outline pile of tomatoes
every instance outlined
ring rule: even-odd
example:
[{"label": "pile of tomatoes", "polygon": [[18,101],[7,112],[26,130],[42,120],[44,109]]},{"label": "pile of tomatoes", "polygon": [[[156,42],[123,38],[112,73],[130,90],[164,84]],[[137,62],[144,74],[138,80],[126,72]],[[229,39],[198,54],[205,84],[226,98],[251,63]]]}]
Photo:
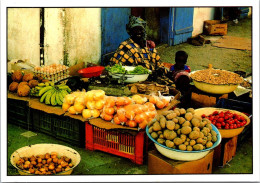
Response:
[{"label": "pile of tomatoes", "polygon": [[242,115],[239,115],[235,113],[231,113],[228,109],[228,111],[215,111],[211,114],[207,116],[204,114],[200,117],[205,118],[206,118],[210,120],[212,124],[216,126],[219,129],[235,129],[243,126],[246,125],[247,121]]}]

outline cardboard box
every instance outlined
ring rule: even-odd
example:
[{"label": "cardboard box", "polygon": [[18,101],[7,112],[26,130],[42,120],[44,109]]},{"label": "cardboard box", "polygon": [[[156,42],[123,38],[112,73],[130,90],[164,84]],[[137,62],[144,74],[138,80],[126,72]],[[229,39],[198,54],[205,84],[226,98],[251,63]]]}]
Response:
[{"label": "cardboard box", "polygon": [[214,150],[211,150],[205,157],[198,160],[192,161],[183,161],[173,160],[166,157],[162,155],[156,150],[153,150],[148,152],[148,174],[208,174],[212,173],[212,169],[213,159]]},{"label": "cardboard box", "polygon": [[204,22],[204,33],[206,33],[208,35],[226,35],[227,33],[227,23],[221,23],[221,21],[219,20],[207,20],[205,21]]}]

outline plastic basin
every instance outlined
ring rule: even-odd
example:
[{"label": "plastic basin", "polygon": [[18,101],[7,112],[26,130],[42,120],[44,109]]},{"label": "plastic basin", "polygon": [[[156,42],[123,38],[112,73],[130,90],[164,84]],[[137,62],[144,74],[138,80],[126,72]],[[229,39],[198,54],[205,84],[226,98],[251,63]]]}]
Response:
[{"label": "plastic basin", "polygon": [[[193,82],[196,88],[198,88],[198,89],[207,93],[216,94],[224,94],[233,92],[238,86],[240,84],[212,84],[200,81],[198,81],[192,78],[193,80]],[[190,73],[190,75],[196,72],[199,72],[199,69],[198,71],[194,71]]]},{"label": "plastic basin", "polygon": [[89,67],[79,70],[78,73],[82,76],[80,77],[87,78],[96,77],[100,76],[102,72],[105,68],[106,67],[100,66],[92,66],[94,67]]},{"label": "plastic basin", "polygon": [[[124,77],[127,78],[123,81],[127,83],[132,83],[141,82],[147,80],[147,79],[149,75],[150,74],[125,74]],[[123,76],[123,74],[119,74],[115,73],[116,74],[108,73],[113,77],[111,78],[118,79]],[[135,67],[133,66],[124,66],[122,67],[126,69],[124,70],[130,71],[135,69]],[[150,69],[149,71],[151,72]]]},{"label": "plastic basin", "polygon": [[203,150],[197,151],[185,151],[177,149],[170,148],[157,142],[156,140],[152,138],[148,131],[149,129],[148,125],[146,128],[146,132],[148,136],[154,143],[157,150],[163,155],[171,159],[182,161],[192,161],[200,159],[204,157],[209,153],[211,149],[213,149],[219,145],[221,141],[221,135],[217,128],[212,124],[212,128],[217,134],[217,140],[213,145],[212,147]]},{"label": "plastic basin", "polygon": [[248,116],[238,111],[228,109],[220,108],[207,107],[205,108],[201,108],[197,109],[194,111],[196,115],[201,116],[202,114],[209,115],[213,113],[215,111],[224,111],[224,112],[229,110],[231,113],[235,113],[244,117],[247,121],[246,125],[243,126],[235,129],[218,129],[223,139],[224,138],[230,138],[234,137],[238,135],[244,130],[245,126],[249,125],[250,124],[250,120]]},{"label": "plastic basin", "polygon": [[35,156],[38,155],[44,154],[46,153],[57,152],[59,158],[61,156],[66,156],[72,160],[73,167],[66,171],[61,172],[53,175],[67,175],[71,174],[74,168],[80,163],[81,159],[81,157],[79,153],[75,150],[69,147],[57,144],[36,144],[34,145],[26,146],[18,149],[11,154],[10,160],[11,164],[17,169],[21,176],[22,175],[34,175],[36,174],[32,174],[27,171],[21,169],[16,166],[16,162],[21,158],[19,157],[29,157],[33,155]]}]

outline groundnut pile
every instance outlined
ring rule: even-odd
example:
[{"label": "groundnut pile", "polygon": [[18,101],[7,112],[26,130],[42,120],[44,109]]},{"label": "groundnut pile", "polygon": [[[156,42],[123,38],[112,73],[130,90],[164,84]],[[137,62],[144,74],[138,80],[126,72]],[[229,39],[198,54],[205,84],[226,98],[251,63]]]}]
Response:
[{"label": "groundnut pile", "polygon": [[46,154],[28,157],[22,157],[16,162],[16,166],[22,170],[27,171],[28,171],[28,173],[39,175],[49,175],[59,173],[63,171],[67,171],[68,170],[74,166],[71,162],[71,159],[65,156],[58,157],[56,152],[52,152],[50,155],[50,153],[46,153]]},{"label": "groundnut pile", "polygon": [[191,74],[191,78],[197,81],[205,82],[211,84],[239,84],[244,81],[243,80],[238,74],[231,72],[223,70],[215,69],[204,69],[206,70],[201,70]]},{"label": "groundnut pile", "polygon": [[166,111],[161,114],[156,116],[156,120],[154,120],[148,124],[149,128],[149,132],[152,138],[156,140],[157,142],[166,146],[170,148],[177,149],[185,151],[197,151],[209,148],[213,146],[213,143],[217,141],[217,134],[212,128],[210,120],[206,118],[202,118],[194,114],[194,109],[190,108],[186,110],[183,108],[176,108],[173,110]]}]

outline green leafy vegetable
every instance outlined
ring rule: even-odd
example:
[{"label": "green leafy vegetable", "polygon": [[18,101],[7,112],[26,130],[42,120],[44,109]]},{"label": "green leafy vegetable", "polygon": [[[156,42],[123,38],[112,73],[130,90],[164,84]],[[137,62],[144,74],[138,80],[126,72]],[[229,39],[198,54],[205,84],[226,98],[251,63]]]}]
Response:
[{"label": "green leafy vegetable", "polygon": [[111,73],[114,74],[133,74],[131,75],[140,74],[148,74],[151,72],[148,69],[142,66],[139,66],[141,65],[135,67],[134,70],[130,71],[128,71],[120,64],[115,64],[115,65],[111,67],[109,66],[106,67],[106,70]]}]

